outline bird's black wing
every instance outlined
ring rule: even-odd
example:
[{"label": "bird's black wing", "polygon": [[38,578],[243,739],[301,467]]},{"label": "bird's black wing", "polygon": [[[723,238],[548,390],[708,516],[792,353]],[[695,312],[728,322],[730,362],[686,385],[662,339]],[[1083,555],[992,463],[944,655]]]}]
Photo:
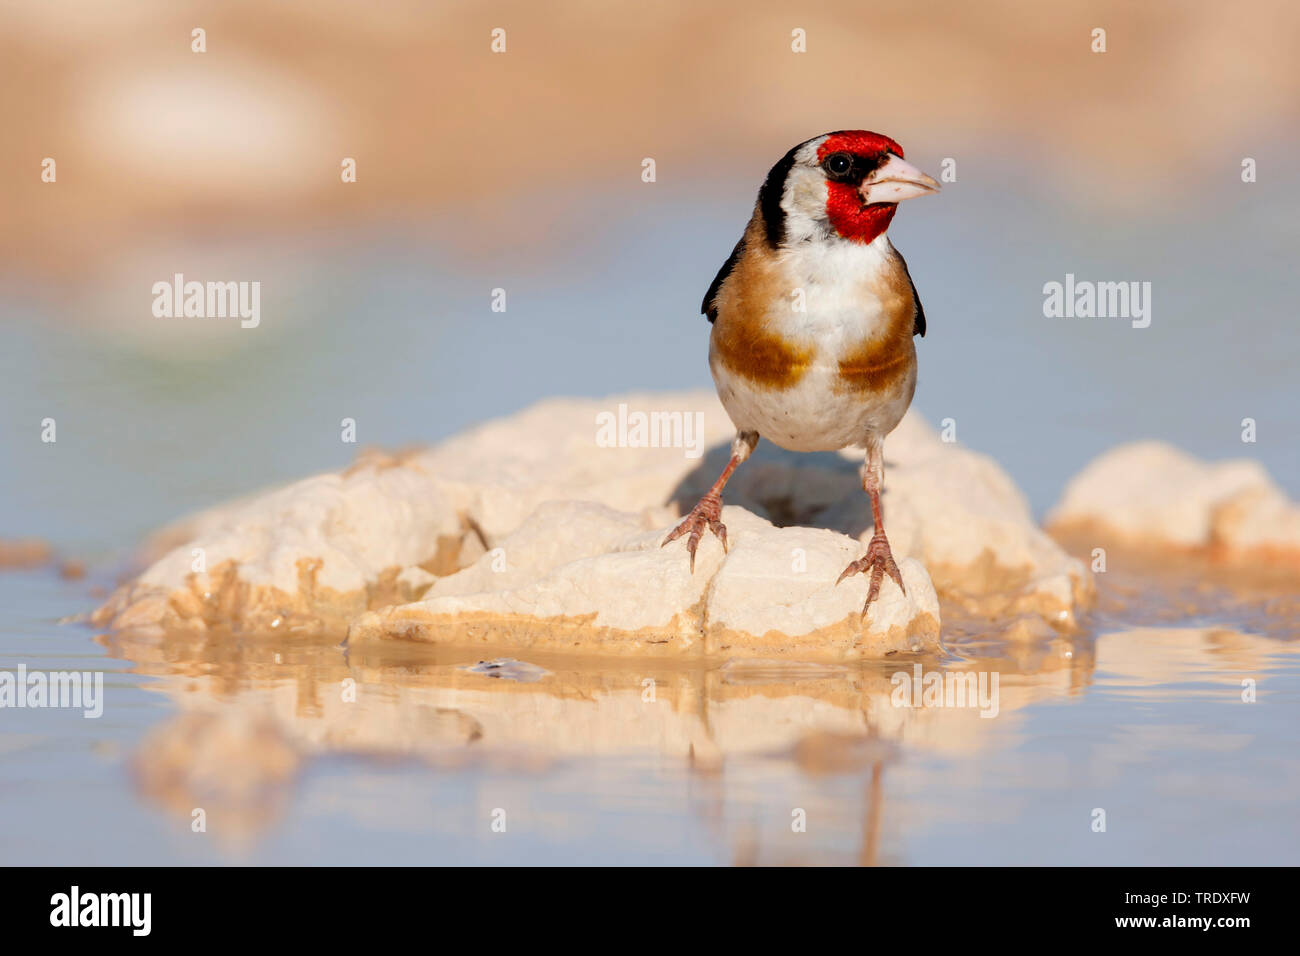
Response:
[{"label": "bird's black wing", "polygon": [[746,239],[742,236],[727,259],[721,267],[706,292],[701,305],[701,313],[707,316],[711,324],[717,319],[717,309],[714,304],[714,300],[722,284],[734,269],[735,265],[743,253]]},{"label": "bird's black wing", "polygon": [[905,259],[894,249],[895,253],[898,257],[901,264],[911,286],[915,306],[914,321],[914,335],[925,336],[926,328],[925,313],[914,282],[911,277]]}]

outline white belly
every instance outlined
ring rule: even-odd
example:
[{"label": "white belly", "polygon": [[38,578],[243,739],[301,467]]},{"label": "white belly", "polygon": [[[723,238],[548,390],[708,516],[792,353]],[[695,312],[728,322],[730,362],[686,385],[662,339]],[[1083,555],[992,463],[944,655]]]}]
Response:
[{"label": "white belly", "polygon": [[841,376],[839,361],[866,339],[887,334],[887,327],[899,314],[875,296],[869,277],[877,273],[892,250],[884,236],[868,246],[842,243],[788,255],[783,262],[783,288],[804,290],[803,311],[793,308],[789,299],[775,299],[763,317],[763,327],[813,352],[811,364],[793,385],[782,389],[748,379],[718,361],[715,346],[718,326],[711,337],[710,365],[720,399],[738,430],[756,432],[782,447],[796,451],[836,450],[883,439],[901,420],[912,399],[916,383],[915,350],[910,337],[911,317],[908,313],[907,372],[882,393],[865,393],[849,386]]},{"label": "white belly", "polygon": [[884,395],[869,397],[843,387],[837,362],[816,362],[792,388],[778,391],[752,382],[711,361],[713,376],[721,402],[738,430],[757,432],[763,437],[786,449],[803,452],[836,450],[851,446],[866,446],[869,442],[881,440],[898,425],[911,402],[916,382],[915,364],[897,388]]}]

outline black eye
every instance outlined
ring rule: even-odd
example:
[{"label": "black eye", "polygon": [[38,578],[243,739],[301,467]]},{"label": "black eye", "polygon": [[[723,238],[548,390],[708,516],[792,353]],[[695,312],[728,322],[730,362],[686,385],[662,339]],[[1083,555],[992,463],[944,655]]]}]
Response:
[{"label": "black eye", "polygon": [[853,164],[853,160],[850,154],[842,152],[838,152],[831,155],[825,160],[824,165],[827,171],[834,177],[842,177],[847,175],[851,171]]}]

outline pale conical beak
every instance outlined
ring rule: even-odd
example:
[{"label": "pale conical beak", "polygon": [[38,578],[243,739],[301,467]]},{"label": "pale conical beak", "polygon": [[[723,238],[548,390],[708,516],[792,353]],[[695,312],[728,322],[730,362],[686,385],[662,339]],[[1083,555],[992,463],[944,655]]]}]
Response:
[{"label": "pale conical beak", "polygon": [[903,200],[936,193],[940,190],[940,184],[917,168],[890,152],[887,160],[863,181],[860,190],[864,203],[868,204],[883,203],[896,203]]}]

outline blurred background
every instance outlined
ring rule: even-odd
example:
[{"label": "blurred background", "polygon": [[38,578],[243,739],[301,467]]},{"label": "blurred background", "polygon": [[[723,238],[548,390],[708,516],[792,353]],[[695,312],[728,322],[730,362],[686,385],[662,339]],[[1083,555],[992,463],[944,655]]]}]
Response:
[{"label": "blurred background", "polygon": [[[957,175],[940,197],[902,208],[890,236],[907,258],[929,317],[915,407],[932,422],[954,418],[958,440],[1001,460],[1042,513],[1089,458],[1121,440],[1160,436],[1206,457],[1258,456],[1292,494],[1300,493],[1295,328],[1300,70],[1294,55],[1300,8],[1284,3],[933,1],[919,8],[857,2],[447,3],[243,2],[0,0],[0,211],[1,442],[5,488],[0,537],[39,536],[91,559],[111,555],[166,519],[267,484],[346,464],[357,448],[340,440],[342,418],[356,419],[358,445],[428,442],[546,396],[709,385],[701,295],[743,228],[764,173],[792,144],[830,129],[864,127],[890,134],[932,175],[950,158]],[[1124,319],[1045,319],[1042,286],[1069,273],[1086,280],[1152,282],[1152,326],[1136,330]],[[261,323],[252,330],[231,319],[155,318],[151,286],[178,273],[190,279],[261,282]],[[1258,443],[1240,442],[1244,417],[1257,419]],[[57,443],[40,441],[43,419],[57,421]],[[341,181],[343,158],[356,160],[356,183]],[[1257,182],[1242,182],[1243,159],[1256,161]],[[1106,30],[1106,53],[1093,52],[1093,29]],[[491,311],[495,288],[506,290],[507,311]],[[491,51],[493,29],[505,30],[505,53]],[[56,182],[42,181],[43,159],[55,159]],[[807,52],[792,52],[793,30],[804,30]],[[655,182],[642,181],[643,159],[655,160]],[[192,51],[194,29],[204,30],[205,53]]]}]

